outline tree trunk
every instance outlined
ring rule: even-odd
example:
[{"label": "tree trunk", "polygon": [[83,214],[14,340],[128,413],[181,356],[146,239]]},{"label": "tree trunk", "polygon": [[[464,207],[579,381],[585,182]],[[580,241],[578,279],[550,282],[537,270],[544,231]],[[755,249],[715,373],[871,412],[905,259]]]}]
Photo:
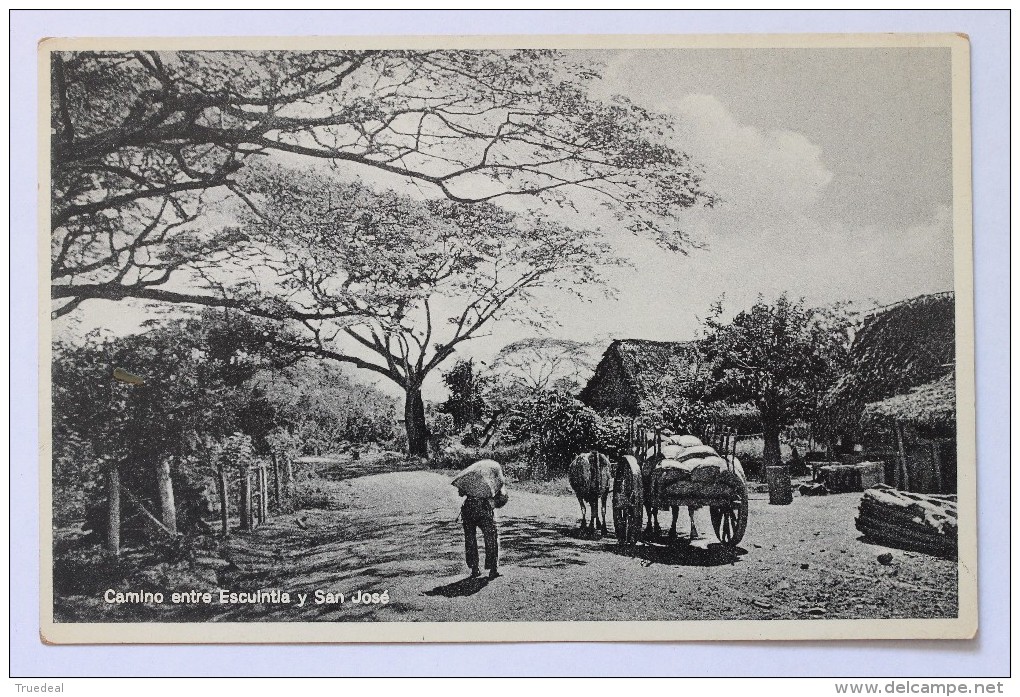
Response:
[{"label": "tree trunk", "polygon": [[776,426],[769,424],[764,424],[764,443],[763,458],[765,467],[782,465],[779,436],[780,438],[780,429]]},{"label": "tree trunk", "polygon": [[108,514],[107,551],[115,556],[120,554],[121,514],[119,471],[116,466],[111,466],[107,473]]},{"label": "tree trunk", "polygon": [[792,502],[791,481],[789,467],[782,463],[779,439],[780,429],[776,424],[764,423],[764,446],[763,457],[770,504],[775,505],[787,505]]},{"label": "tree trunk", "polygon": [[227,480],[225,468],[223,463],[219,462],[217,466],[217,471],[220,509],[221,527],[223,537],[229,536],[229,496],[227,488]]},{"label": "tree trunk", "polygon": [[407,387],[406,392],[404,413],[409,455],[421,457],[428,457],[428,451],[429,433],[425,417],[424,406],[420,386],[418,387]]},{"label": "tree trunk", "polygon": [[170,469],[170,459],[162,458],[157,468],[157,486],[160,503],[160,511],[162,523],[173,534],[177,534],[177,526],[175,501]]},{"label": "tree trunk", "polygon": [[269,516],[269,498],[268,471],[264,461],[259,468],[260,510],[260,524],[266,522]]}]

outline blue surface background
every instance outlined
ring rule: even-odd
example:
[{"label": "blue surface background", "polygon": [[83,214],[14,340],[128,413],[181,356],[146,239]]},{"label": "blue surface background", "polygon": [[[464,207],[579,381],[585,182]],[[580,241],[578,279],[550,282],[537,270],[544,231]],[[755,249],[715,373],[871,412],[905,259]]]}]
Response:
[{"label": "blue surface background", "polygon": [[[490,675],[1004,676],[1009,674],[1009,378],[1009,15],[1007,11],[774,11],[603,11],[552,11],[276,12],[178,11],[13,11],[11,15],[11,329],[11,489],[11,677],[75,676]],[[36,43],[46,36],[316,35],[881,32],[965,32],[972,41],[974,228],[977,365],[980,630],[973,642],[752,642],[657,644],[561,644],[378,646],[133,646],[51,647],[40,643],[38,616],[39,557],[37,383],[37,70]]]}]

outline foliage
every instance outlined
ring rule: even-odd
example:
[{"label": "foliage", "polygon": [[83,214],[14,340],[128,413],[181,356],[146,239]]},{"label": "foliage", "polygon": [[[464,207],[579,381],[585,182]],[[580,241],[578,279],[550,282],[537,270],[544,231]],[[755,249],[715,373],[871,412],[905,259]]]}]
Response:
[{"label": "foliage", "polygon": [[802,301],[793,301],[783,293],[774,304],[768,304],[760,297],[751,309],[738,313],[729,323],[721,321],[722,307],[721,301],[714,306],[706,322],[707,335],[703,347],[711,366],[711,395],[735,402],[748,401],[760,411],[763,420],[771,424],[789,425],[797,419],[809,419],[815,416],[820,398],[845,367],[849,349],[848,320],[840,308],[829,310],[805,307]]},{"label": "foliage", "polygon": [[664,403],[648,424],[654,427],[668,428],[675,433],[686,434],[698,433],[707,425],[714,422],[714,412],[704,402],[680,395],[663,401]]},{"label": "foliage", "polygon": [[505,382],[510,389],[535,393],[546,390],[554,390],[564,392],[575,392],[580,389],[593,367],[592,344],[576,340],[547,337],[531,337],[512,342],[504,346],[493,360],[491,369],[495,376]]},{"label": "foliage", "polygon": [[473,359],[457,361],[450,369],[443,373],[443,380],[451,394],[440,409],[452,417],[454,430],[463,430],[481,419],[485,408],[485,403],[482,395],[486,387],[487,379],[475,367]]},{"label": "foliage", "polygon": [[710,396],[733,402],[748,402],[758,409],[766,439],[766,462],[779,462],[778,438],[779,430],[799,419],[812,420],[818,416],[821,400],[847,365],[849,351],[848,320],[843,308],[815,309],[805,307],[802,301],[792,301],[783,293],[772,305],[760,298],[749,310],[740,312],[729,323],[721,320],[723,310],[721,301],[714,305],[706,321],[707,336],[703,344],[706,356],[712,365]]},{"label": "foliage", "polygon": [[519,465],[528,460],[528,451],[526,444],[506,445],[494,447],[466,446],[462,444],[454,443],[442,449],[435,459],[430,463],[432,467],[443,469],[462,469],[482,459],[491,459],[500,463],[508,475],[513,471],[519,472]]},{"label": "foliage", "polygon": [[277,451],[299,454],[319,454],[339,451],[349,443],[385,442],[393,438],[397,419],[394,400],[373,386],[358,381],[340,366],[330,362],[311,358],[304,358],[282,369],[262,372],[251,380],[252,393],[267,403],[266,411],[273,415],[260,431],[261,441],[266,444],[260,452],[268,452],[270,443],[274,443]]},{"label": "foliage", "polygon": [[[92,332],[80,345],[55,344],[53,366],[53,433],[55,494],[96,506],[101,498],[101,474],[113,466],[120,471],[121,482],[153,510],[158,510],[155,471],[164,460],[171,461],[171,477],[177,497],[179,525],[183,531],[198,522],[203,507],[201,474],[193,466],[195,459],[202,460],[205,441],[222,437],[237,429],[237,412],[246,397],[242,383],[262,367],[283,359],[264,347],[264,339],[255,323],[242,314],[227,321],[214,312],[206,317],[187,319],[137,335],[104,340]],[[115,367],[143,377],[140,385],[125,384],[112,378]],[[124,521],[125,535],[141,534],[144,524],[142,519]],[[102,516],[96,511],[89,517],[99,530]],[[77,460],[80,465],[64,468]]]},{"label": "foliage", "polygon": [[[246,247],[246,237],[230,226],[197,224],[207,210],[228,198],[248,202],[257,192],[241,174],[255,160],[276,154],[305,159],[300,168],[318,159],[354,173],[376,170],[408,178],[452,201],[467,202],[522,195],[569,207],[576,191],[607,207],[631,230],[652,235],[666,248],[685,249],[691,241],[674,223],[678,210],[716,201],[703,187],[699,167],[669,143],[672,121],[618,98],[603,102],[588,96],[598,73],[572,60],[570,53],[543,50],[351,51],[198,51],[58,52],[51,55],[52,213],[51,275],[55,314],[66,314],[88,298],[139,298],[237,308],[266,317],[302,319],[301,304],[264,302],[225,294],[206,272],[222,259]],[[183,281],[183,289],[172,289],[170,281]]]},{"label": "foliage", "polygon": [[511,408],[502,428],[503,437],[508,443],[528,444],[530,458],[540,473],[564,472],[571,459],[582,452],[597,450],[615,458],[626,449],[629,435],[629,420],[622,417],[605,417],[568,395],[556,392],[544,392],[522,401]]},{"label": "foliage", "polygon": [[[103,531],[105,510],[104,472],[115,466],[123,483],[151,511],[158,511],[155,470],[163,462],[169,459],[179,527],[184,532],[201,525],[215,495],[212,481],[219,463],[225,463],[229,481],[235,481],[237,465],[269,452],[270,447],[284,443],[293,448],[296,434],[319,433],[328,444],[352,437],[376,437],[393,432],[392,404],[371,388],[354,385],[347,376],[336,375],[277,350],[255,320],[243,314],[208,311],[201,316],[170,321],[137,335],[107,339],[94,332],[75,345],[57,343],[54,348],[53,393],[54,500],[58,524],[86,518],[88,530]],[[124,540],[144,538],[147,524],[130,499],[125,499]],[[115,367],[143,377],[140,385],[125,384],[111,377]],[[314,379],[323,381],[322,390],[307,389]]]}]

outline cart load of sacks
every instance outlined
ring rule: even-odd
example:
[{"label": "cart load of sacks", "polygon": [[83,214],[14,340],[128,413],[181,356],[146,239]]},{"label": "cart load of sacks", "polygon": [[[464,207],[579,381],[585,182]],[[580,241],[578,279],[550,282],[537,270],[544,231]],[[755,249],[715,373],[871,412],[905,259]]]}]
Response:
[{"label": "cart load of sacks", "polygon": [[660,447],[650,448],[646,456],[646,462],[654,465],[651,475],[651,492],[653,501],[665,501],[698,497],[727,496],[735,486],[743,482],[745,477],[741,464],[735,456],[728,461],[718,454],[712,447],[702,444],[698,438],[689,434],[665,438]]}]

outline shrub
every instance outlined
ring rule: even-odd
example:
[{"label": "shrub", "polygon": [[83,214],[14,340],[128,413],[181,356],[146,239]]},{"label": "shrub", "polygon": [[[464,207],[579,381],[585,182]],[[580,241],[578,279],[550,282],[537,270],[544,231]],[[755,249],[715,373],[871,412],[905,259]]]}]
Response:
[{"label": "shrub", "polygon": [[293,499],[293,506],[295,510],[306,509],[334,510],[339,508],[337,499],[324,489],[321,483],[314,480],[306,480],[296,484]]},{"label": "shrub", "polygon": [[444,448],[431,462],[431,466],[438,469],[462,469],[480,460],[491,459],[501,464],[505,473],[509,475],[509,470],[519,471],[526,462],[528,454],[528,445],[524,443],[513,444],[496,447],[471,447],[457,443],[453,443]]}]

